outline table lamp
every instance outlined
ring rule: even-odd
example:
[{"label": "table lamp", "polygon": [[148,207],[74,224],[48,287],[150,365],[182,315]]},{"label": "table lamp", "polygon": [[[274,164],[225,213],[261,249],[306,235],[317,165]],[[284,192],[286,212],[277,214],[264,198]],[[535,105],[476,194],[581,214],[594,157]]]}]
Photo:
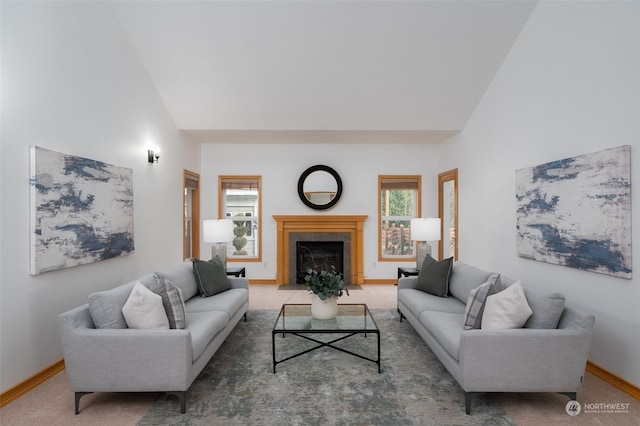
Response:
[{"label": "table lamp", "polygon": [[216,257],[220,258],[226,270],[227,262],[227,252],[226,243],[233,240],[234,236],[233,230],[234,226],[233,221],[228,219],[215,219],[211,220],[203,220],[203,241],[206,243],[213,243],[211,250],[212,259]]},{"label": "table lamp", "polygon": [[420,269],[424,260],[427,255],[431,255],[432,251],[428,241],[439,241],[441,238],[441,218],[415,218],[411,220],[411,239],[417,242],[416,269]]}]

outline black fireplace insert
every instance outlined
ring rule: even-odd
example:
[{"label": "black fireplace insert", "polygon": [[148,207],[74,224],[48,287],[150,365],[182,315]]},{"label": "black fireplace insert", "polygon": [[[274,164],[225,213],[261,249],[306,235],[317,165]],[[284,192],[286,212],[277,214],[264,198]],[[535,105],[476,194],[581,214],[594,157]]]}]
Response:
[{"label": "black fireplace insert", "polygon": [[298,241],[296,244],[296,283],[305,283],[304,278],[308,269],[315,269],[319,270],[323,269],[330,270],[335,267],[336,272],[344,273],[344,241]]}]

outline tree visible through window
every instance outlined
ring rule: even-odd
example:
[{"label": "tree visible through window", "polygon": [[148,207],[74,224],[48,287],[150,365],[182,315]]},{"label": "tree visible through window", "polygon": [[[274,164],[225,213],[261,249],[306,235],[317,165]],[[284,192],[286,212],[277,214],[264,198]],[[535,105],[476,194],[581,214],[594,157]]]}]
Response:
[{"label": "tree visible through window", "polygon": [[234,238],[232,242],[227,244],[227,261],[261,261],[261,228],[260,224],[261,210],[261,176],[219,176],[219,213],[219,218],[232,219],[234,224]]},{"label": "tree visible through window", "polygon": [[420,217],[420,208],[421,176],[407,175],[405,176],[379,176],[379,260],[411,260],[415,258],[414,244],[411,239],[410,226],[410,219]]}]

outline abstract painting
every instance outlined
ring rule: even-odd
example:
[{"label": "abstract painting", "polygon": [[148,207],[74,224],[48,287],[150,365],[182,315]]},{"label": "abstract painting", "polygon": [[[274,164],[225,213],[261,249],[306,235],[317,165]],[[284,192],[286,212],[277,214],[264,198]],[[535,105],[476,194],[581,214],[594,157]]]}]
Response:
[{"label": "abstract painting", "polygon": [[521,257],[629,279],[632,273],[631,256],[631,173],[630,146],[626,145],[597,152],[552,162],[516,171],[517,227],[517,252]]},{"label": "abstract painting", "polygon": [[129,254],[134,252],[133,211],[133,174],[131,169],[115,166],[98,161],[60,153],[39,147],[31,146],[31,275],[77,266]]}]

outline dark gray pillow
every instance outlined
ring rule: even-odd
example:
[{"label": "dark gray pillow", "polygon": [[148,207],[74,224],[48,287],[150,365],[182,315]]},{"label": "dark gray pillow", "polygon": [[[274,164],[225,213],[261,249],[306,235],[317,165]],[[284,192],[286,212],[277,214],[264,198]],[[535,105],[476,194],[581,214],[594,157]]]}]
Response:
[{"label": "dark gray pillow", "polygon": [[220,259],[216,257],[208,261],[204,261],[197,259],[193,259],[193,270],[201,297],[209,297],[232,288],[226,274],[226,270]]},{"label": "dark gray pillow", "polygon": [[453,257],[448,258],[441,261],[437,261],[427,254],[418,275],[417,284],[417,289],[440,297],[447,297],[449,281],[451,274],[453,261]]},{"label": "dark gray pillow", "polygon": [[524,328],[553,329],[557,328],[559,320],[563,312],[565,304],[565,295],[555,292],[544,292],[524,285],[523,287],[527,301],[533,313],[525,323]]}]

